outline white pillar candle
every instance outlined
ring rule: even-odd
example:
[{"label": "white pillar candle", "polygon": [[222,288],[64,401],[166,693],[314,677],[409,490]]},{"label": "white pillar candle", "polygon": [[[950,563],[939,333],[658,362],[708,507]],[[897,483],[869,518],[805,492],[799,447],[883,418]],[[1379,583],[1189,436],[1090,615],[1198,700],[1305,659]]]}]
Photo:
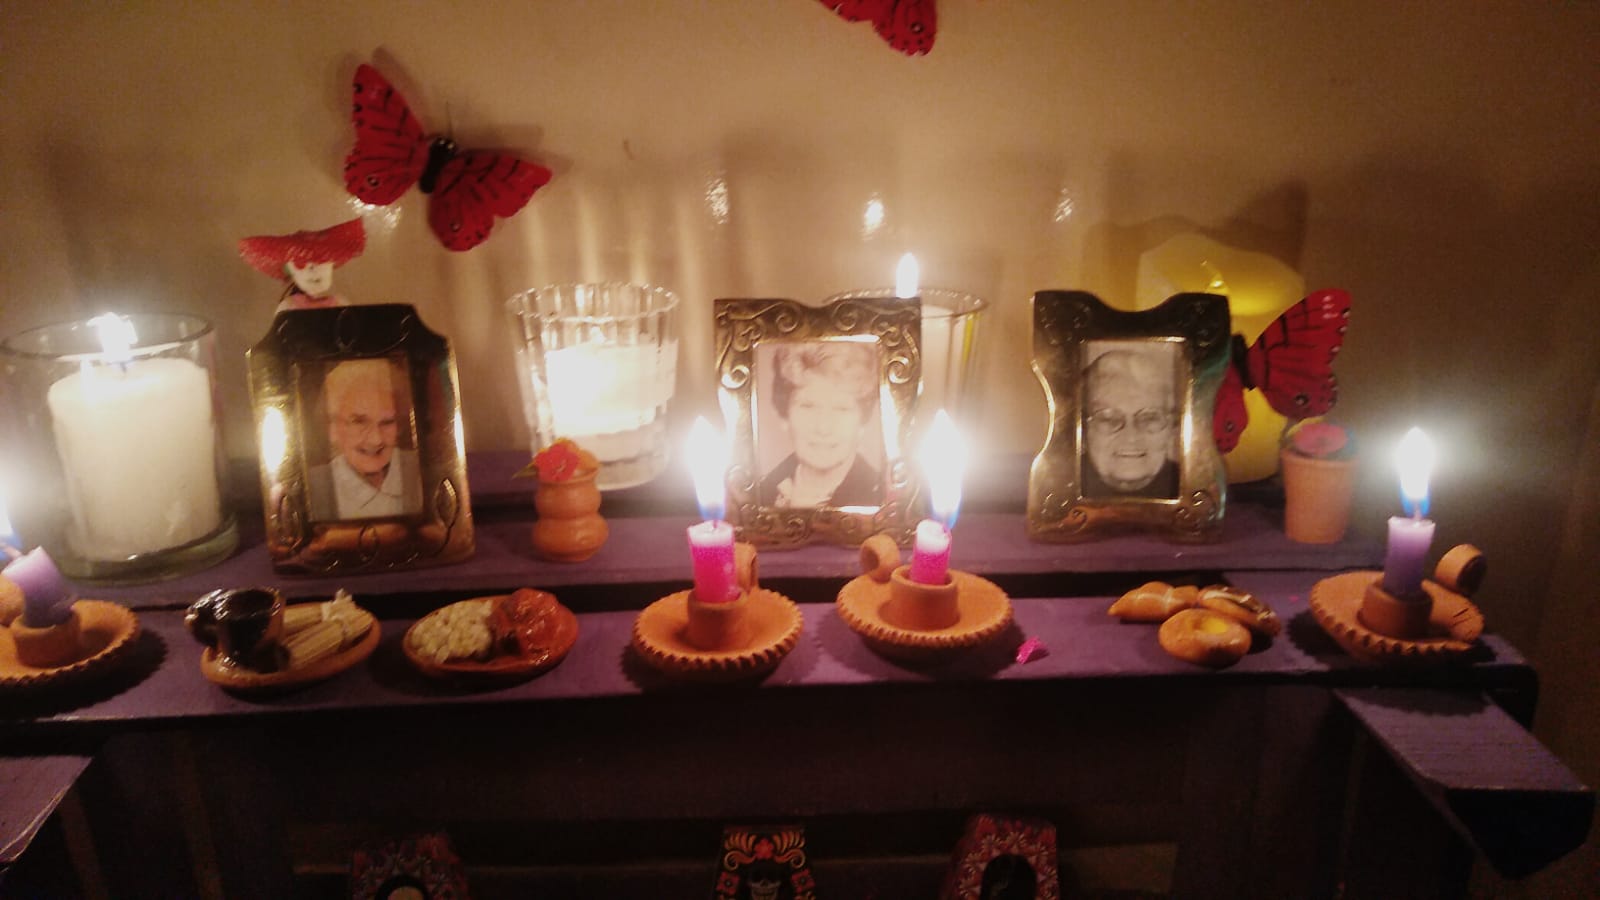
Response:
[{"label": "white pillar candle", "polygon": [[85,363],[82,370],[59,380],[48,389],[47,400],[64,474],[72,520],[66,536],[74,551],[88,560],[115,560],[178,546],[211,534],[220,525],[221,511],[215,459],[215,439],[209,378],[205,370],[186,359],[157,358],[118,363]]},{"label": "white pillar candle", "polygon": [[657,344],[617,345],[582,345],[549,351],[545,363],[552,429],[560,436],[570,437],[592,451],[602,462],[633,457],[645,451],[646,435],[639,431],[664,413],[674,391],[677,343],[669,339]]}]

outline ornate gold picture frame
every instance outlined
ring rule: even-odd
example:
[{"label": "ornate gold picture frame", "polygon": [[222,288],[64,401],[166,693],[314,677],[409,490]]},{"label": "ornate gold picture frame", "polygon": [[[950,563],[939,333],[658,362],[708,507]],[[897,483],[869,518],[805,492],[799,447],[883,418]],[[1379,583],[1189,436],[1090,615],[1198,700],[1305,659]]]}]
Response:
[{"label": "ornate gold picture frame", "polygon": [[1045,391],[1050,418],[1047,440],[1031,465],[1026,526],[1033,540],[1060,542],[1081,541],[1119,530],[1157,530],[1179,540],[1202,541],[1218,537],[1224,515],[1226,474],[1211,431],[1215,399],[1229,359],[1229,311],[1226,297],[1196,293],[1178,294],[1152,310],[1126,313],[1107,306],[1092,294],[1074,291],[1041,291],[1033,296],[1033,369]]},{"label": "ornate gold picture frame", "polygon": [[287,574],[355,573],[447,564],[471,557],[474,546],[454,358],[446,339],[426,328],[411,305],[384,304],[280,312],[267,335],[247,355],[259,450],[267,545],[276,571]]},{"label": "ornate gold picture frame", "polygon": [[718,393],[731,445],[727,477],[728,515],[743,540],[773,548],[825,541],[853,546],[875,533],[886,532],[907,543],[913,530],[917,483],[907,456],[920,375],[920,303],[894,298],[850,298],[815,307],[783,299],[717,299],[715,329]]}]

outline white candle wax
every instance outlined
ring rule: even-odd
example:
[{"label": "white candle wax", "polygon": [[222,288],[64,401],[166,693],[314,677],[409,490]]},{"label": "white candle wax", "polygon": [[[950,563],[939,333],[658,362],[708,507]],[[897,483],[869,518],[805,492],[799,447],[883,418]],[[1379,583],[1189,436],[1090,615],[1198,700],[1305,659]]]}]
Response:
[{"label": "white candle wax", "polygon": [[221,511],[215,464],[215,436],[209,380],[205,370],[186,359],[138,359],[125,364],[93,364],[52,384],[46,396],[64,472],[72,518],[66,537],[73,550],[86,559],[113,560],[178,546],[208,535],[220,525]]},{"label": "white candle wax", "polygon": [[545,363],[551,424],[557,435],[573,437],[604,461],[631,457],[642,451],[645,436],[631,433],[653,423],[664,411],[674,392],[677,342],[670,340],[657,344],[576,346],[548,352]]}]

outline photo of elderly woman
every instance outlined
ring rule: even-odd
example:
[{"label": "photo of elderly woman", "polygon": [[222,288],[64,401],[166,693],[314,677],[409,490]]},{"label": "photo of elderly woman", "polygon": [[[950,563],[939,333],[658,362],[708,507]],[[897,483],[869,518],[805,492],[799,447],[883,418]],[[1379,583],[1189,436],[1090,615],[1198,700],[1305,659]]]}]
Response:
[{"label": "photo of elderly woman", "polygon": [[318,458],[313,448],[321,445],[318,426],[325,426],[327,462],[308,469],[309,515],[313,521],[352,520],[415,514],[422,510],[421,477],[411,424],[410,399],[405,379],[387,359],[344,360],[328,369],[319,386],[302,383],[302,408],[322,411],[322,416],[308,416],[305,439],[309,458]]},{"label": "photo of elderly woman", "polygon": [[782,507],[876,507],[881,504],[883,488],[881,470],[884,454],[880,415],[881,355],[876,342],[838,340],[759,344],[755,347],[758,397],[756,453],[763,474],[756,493],[760,505]]},{"label": "photo of elderly woman", "polygon": [[1181,411],[1180,398],[1179,344],[1174,342],[1126,341],[1091,341],[1086,346],[1089,361],[1084,371],[1083,442],[1088,463],[1082,467],[1083,496],[1100,499],[1131,498],[1177,498],[1179,482],[1178,425]]}]

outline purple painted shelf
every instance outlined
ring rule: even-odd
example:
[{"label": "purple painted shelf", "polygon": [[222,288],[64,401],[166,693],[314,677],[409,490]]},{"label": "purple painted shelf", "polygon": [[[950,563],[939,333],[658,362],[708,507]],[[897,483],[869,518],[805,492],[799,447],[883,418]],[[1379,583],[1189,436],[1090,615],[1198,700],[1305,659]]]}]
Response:
[{"label": "purple painted shelf", "polygon": [[[1319,573],[1232,574],[1276,609],[1288,624],[1285,634],[1229,669],[1215,673],[1178,661],[1159,648],[1155,626],[1123,624],[1106,615],[1110,597],[1014,598],[1016,626],[987,648],[936,668],[907,667],[879,657],[842,623],[830,604],[801,604],[806,626],[799,645],[762,684],[764,690],[923,682],[1165,679],[1183,683],[1246,684],[1296,683],[1355,686],[1414,683],[1415,675],[1363,665],[1348,657],[1314,624],[1305,597]],[[141,611],[142,645],[128,672],[97,691],[29,709],[30,721],[19,726],[28,731],[69,732],[89,726],[159,725],[325,711],[376,711],[450,705],[603,698],[636,695],[675,687],[677,683],[635,662],[628,649],[636,610],[581,613],[579,642],[561,666],[531,681],[505,688],[468,693],[432,682],[411,670],[398,645],[411,619],[383,619],[383,642],[370,661],[328,681],[288,694],[262,698],[233,696],[204,679],[199,668],[200,646],[184,631],[180,610]],[[1492,635],[1485,640],[1483,660],[1452,672],[1451,684],[1478,689],[1502,686],[1522,678],[1528,664],[1514,648]],[[1013,662],[1016,647],[1024,637],[1040,637],[1051,653],[1024,665]]]},{"label": "purple painted shelf", "polygon": [[[93,589],[96,596],[143,609],[184,607],[209,590],[225,586],[276,585],[292,598],[324,598],[341,586],[358,596],[489,593],[526,586],[556,589],[567,586],[596,587],[689,582],[685,529],[697,520],[687,489],[653,485],[608,495],[610,538],[594,558],[579,564],[548,563],[533,557],[530,544],[531,488],[510,478],[526,459],[518,454],[473,454],[469,471],[476,525],[476,553],[472,559],[456,565],[399,572],[329,577],[280,576],[274,572],[262,543],[258,510],[241,512],[241,549],[231,558],[207,570],[172,581],[139,586]],[[1154,536],[1127,535],[1074,545],[1034,543],[1026,537],[1023,518],[1018,512],[978,511],[963,515],[956,526],[952,564],[983,576],[1218,571],[1238,569],[1334,571],[1376,565],[1383,558],[1380,544],[1357,539],[1326,546],[1291,543],[1281,530],[1281,514],[1256,504],[1230,504],[1221,541],[1207,544],[1174,543]],[[859,573],[856,548],[813,545],[794,549],[762,551],[761,572],[765,579],[847,579]],[[987,507],[1021,507],[1020,485],[1027,484],[1024,467],[1019,476],[984,488]],[[1012,460],[998,469],[1009,473],[1020,460]]]},{"label": "purple painted shelf", "polygon": [[[139,610],[143,633],[127,666],[102,680],[61,693],[11,699],[0,713],[0,734],[27,739],[32,747],[100,739],[131,731],[326,721],[357,716],[394,720],[493,706],[556,710],[547,704],[661,696],[698,706],[722,695],[684,686],[643,665],[629,650],[633,620],[646,603],[689,582],[684,530],[695,521],[686,484],[622,492],[605,498],[612,538],[596,557],[579,565],[556,565],[533,559],[528,545],[531,491],[509,478],[526,460],[521,454],[489,454],[470,459],[478,553],[460,565],[387,574],[318,578],[282,578],[273,572],[261,542],[259,510],[241,513],[245,538],[237,555],[209,570],[166,583],[93,591]],[[1277,513],[1259,504],[1230,502],[1222,539],[1214,544],[1177,544],[1150,536],[1125,536],[1076,545],[1035,544],[1026,539],[1020,512],[1026,459],[988,470],[955,534],[954,566],[999,580],[1011,578],[1037,596],[1014,596],[1015,625],[989,646],[934,666],[906,666],[875,655],[836,615],[830,603],[802,602],[805,630],[798,647],[756,686],[753,697],[821,701],[841,689],[883,699],[899,686],[968,686],[968,693],[997,697],[1042,686],[1082,701],[1144,689],[1192,691],[1259,710],[1269,706],[1265,694],[1342,692],[1340,698],[1456,826],[1494,855],[1481,823],[1518,812],[1497,806],[1497,796],[1516,803],[1531,792],[1569,812],[1593,797],[1545,752],[1534,785],[1518,781],[1512,794],[1494,792],[1510,761],[1496,746],[1515,747],[1519,760],[1544,752],[1517,724],[1492,707],[1428,728],[1464,697],[1510,696],[1530,705],[1536,692],[1532,667],[1512,646],[1490,634],[1466,663],[1422,672],[1374,667],[1352,660],[1316,625],[1306,605],[1311,586],[1331,572],[1377,566],[1383,547],[1359,539],[1331,546],[1295,545],[1282,534]],[[199,670],[200,648],[182,628],[182,609],[207,589],[272,584],[295,598],[319,598],[345,587],[379,614],[383,641],[370,660],[326,682],[273,696],[237,696],[206,681]],[[607,599],[592,609],[579,602],[579,643],[561,665],[537,678],[512,686],[472,691],[427,680],[405,661],[399,641],[415,615],[459,597],[521,586],[545,587],[560,595]],[[1154,625],[1125,625],[1108,617],[1107,576],[1133,582],[1169,573],[1217,575],[1269,602],[1286,622],[1285,632],[1228,669],[1216,673],[1181,663],[1160,649]],[[0,757],[0,841],[18,853],[83,768],[85,757]],[[813,546],[761,553],[761,576],[768,585],[793,584],[814,599],[828,597],[859,570],[855,548]],[[1557,834],[1539,836],[1495,864],[1542,866],[1588,830],[1569,814]],[[1025,665],[1014,662],[1015,647],[1027,636],[1041,639],[1049,653]],[[1488,727],[1502,743],[1475,749],[1473,734]],[[1383,708],[1387,698],[1403,698],[1403,713]]]},{"label": "purple painted shelf", "polygon": [[75,754],[52,754],[48,755],[0,756],[0,846],[0,871],[17,861],[40,829],[91,761],[91,756]]}]

